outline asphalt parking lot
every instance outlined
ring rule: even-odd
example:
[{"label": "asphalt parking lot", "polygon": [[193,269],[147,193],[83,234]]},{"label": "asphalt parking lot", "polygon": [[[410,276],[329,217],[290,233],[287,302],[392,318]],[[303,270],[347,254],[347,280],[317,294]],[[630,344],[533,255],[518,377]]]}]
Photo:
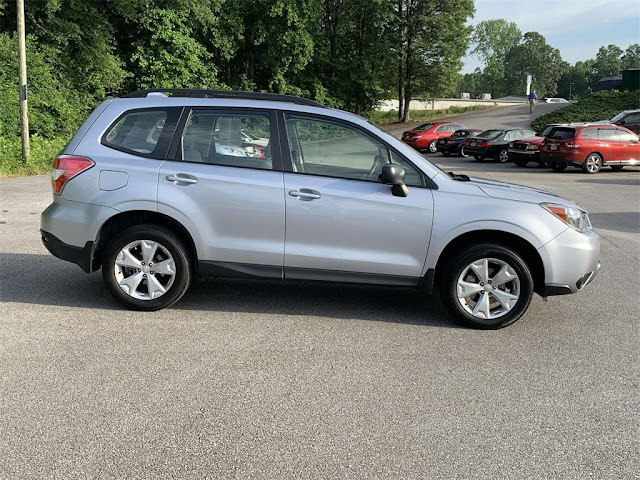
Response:
[{"label": "asphalt parking lot", "polygon": [[543,188],[576,201],[590,210],[592,222],[602,237],[602,270],[592,284],[577,295],[534,300],[526,316],[508,328],[489,332],[460,328],[449,320],[437,298],[427,299],[412,290],[235,280],[199,281],[177,306],[155,313],[127,312],[109,297],[99,274],[87,275],[75,266],[52,257],[39,242],[39,215],[52,199],[48,176],[0,180],[0,478],[508,478],[639,478],[639,370],[640,168],[589,175],[570,170],[560,174],[533,167],[526,168],[434,155],[428,157],[446,170]]}]

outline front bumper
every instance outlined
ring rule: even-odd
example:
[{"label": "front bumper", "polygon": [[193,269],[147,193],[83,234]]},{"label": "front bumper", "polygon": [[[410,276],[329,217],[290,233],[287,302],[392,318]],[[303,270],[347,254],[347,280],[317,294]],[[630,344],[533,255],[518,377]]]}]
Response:
[{"label": "front bumper", "polygon": [[601,267],[600,256],[600,237],[592,230],[582,233],[570,228],[563,232],[538,250],[545,268],[545,286],[543,296],[557,295],[575,293],[581,290],[593,280]]}]

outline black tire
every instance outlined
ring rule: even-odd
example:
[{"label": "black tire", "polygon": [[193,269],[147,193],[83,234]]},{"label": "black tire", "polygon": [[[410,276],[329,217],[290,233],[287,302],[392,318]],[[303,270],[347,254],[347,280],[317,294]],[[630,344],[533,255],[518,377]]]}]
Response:
[{"label": "black tire", "polygon": [[615,166],[611,166],[612,171],[618,172],[622,170],[624,166],[622,165],[613,165]]},{"label": "black tire", "polygon": [[428,145],[427,151],[429,152],[427,153],[436,153],[437,151],[437,142],[436,140],[432,140]]},{"label": "black tire", "polygon": [[484,158],[482,155],[474,155],[474,159],[479,162],[482,162]]},{"label": "black tire", "polygon": [[[456,254],[442,267],[439,286],[441,298],[450,315],[458,322],[464,325],[481,329],[497,329],[512,324],[522,316],[528,308],[531,301],[534,285],[530,270],[525,262],[515,251],[504,245],[491,243],[483,243],[465,248]],[[500,305],[496,305],[498,296],[494,293],[482,291],[460,299],[458,297],[458,280],[462,277],[465,282],[479,281],[478,278],[469,280],[470,264],[486,258],[489,266],[507,265],[518,278],[500,285],[507,285],[504,290],[491,287],[492,292],[500,291],[500,293],[516,296],[515,302],[508,310]],[[490,308],[489,313],[494,312],[498,317],[488,319],[480,318],[467,310],[473,310],[471,296],[476,295],[478,300],[485,295]],[[491,270],[488,274],[489,281],[487,285],[491,284],[491,279],[496,277],[497,270]]]},{"label": "black tire", "polygon": [[599,154],[595,153],[590,153],[585,159],[582,168],[584,172],[590,174],[594,174],[599,172],[601,168],[603,163],[602,158]]},{"label": "black tire", "polygon": [[514,164],[519,167],[526,167],[526,166],[528,162],[526,160],[516,159],[518,160],[514,160]]},{"label": "black tire", "polygon": [[499,162],[500,163],[508,163],[509,159],[508,150],[506,149],[501,149],[496,153],[494,157],[495,161]]},{"label": "black tire", "polygon": [[565,170],[567,166],[565,163],[555,163],[550,166],[554,172],[561,172]]},{"label": "black tire", "polygon": [[465,147],[463,146],[465,145],[461,146],[460,151],[459,153],[461,157],[466,158],[470,156],[465,152]]},{"label": "black tire", "polygon": [[[102,273],[105,284],[111,295],[124,306],[132,310],[153,311],[168,307],[177,302],[188,290],[192,277],[192,267],[188,252],[180,238],[166,227],[148,224],[131,227],[118,234],[109,243],[102,258]],[[116,261],[125,248],[141,266],[136,273],[136,267],[124,266],[116,266]],[[137,276],[144,277],[134,286],[132,295],[125,291],[118,279],[125,285],[124,280]],[[165,261],[174,262],[168,265],[172,273],[162,274],[153,270],[155,261],[157,267]],[[143,243],[149,246],[156,245],[155,249],[149,251],[152,255],[146,265],[142,253]],[[149,281],[152,277],[158,290],[151,290]],[[162,292],[163,287],[167,290]]]}]

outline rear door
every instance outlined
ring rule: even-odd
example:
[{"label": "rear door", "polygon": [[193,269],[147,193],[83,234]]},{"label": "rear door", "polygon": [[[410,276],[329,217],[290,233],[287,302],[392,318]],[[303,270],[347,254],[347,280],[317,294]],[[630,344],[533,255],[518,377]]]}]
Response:
[{"label": "rear door", "polygon": [[[285,278],[308,278],[377,283],[417,284],[422,271],[430,239],[433,211],[433,196],[421,173],[406,159],[391,150],[381,141],[355,126],[324,117],[287,112],[284,117],[291,163],[285,173],[286,225],[285,254]],[[378,179],[383,164],[390,162],[401,164],[407,175],[405,181],[409,189],[408,197],[393,196],[389,185],[382,184]]]},{"label": "rear door", "polygon": [[[178,220],[190,230],[195,241],[201,270],[204,274],[228,274],[232,271],[281,278],[284,250],[284,208],[282,163],[278,143],[270,140],[277,138],[274,113],[266,110],[199,108],[185,110],[179,129],[179,134],[172,145],[171,160],[165,161],[160,170],[158,186],[158,212]],[[247,134],[252,138],[267,140],[264,150],[246,140]]]}]

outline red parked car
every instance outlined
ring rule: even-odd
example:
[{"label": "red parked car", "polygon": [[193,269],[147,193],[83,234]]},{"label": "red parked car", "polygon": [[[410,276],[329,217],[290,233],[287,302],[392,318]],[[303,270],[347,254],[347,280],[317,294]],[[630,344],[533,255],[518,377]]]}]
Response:
[{"label": "red parked car", "polygon": [[451,136],[456,130],[463,129],[467,129],[467,127],[461,124],[445,122],[430,122],[418,126],[413,129],[403,133],[401,140],[405,143],[419,151],[426,150],[430,153],[437,153],[437,148],[436,144],[439,138]]},{"label": "red parked car", "polygon": [[543,144],[540,157],[545,163],[555,171],[562,171],[569,165],[581,168],[584,172],[593,174],[598,172],[602,166],[610,166],[614,171],[619,171],[626,165],[640,165],[640,145],[638,136],[626,128],[613,125],[595,124],[556,126],[547,135]]}]

